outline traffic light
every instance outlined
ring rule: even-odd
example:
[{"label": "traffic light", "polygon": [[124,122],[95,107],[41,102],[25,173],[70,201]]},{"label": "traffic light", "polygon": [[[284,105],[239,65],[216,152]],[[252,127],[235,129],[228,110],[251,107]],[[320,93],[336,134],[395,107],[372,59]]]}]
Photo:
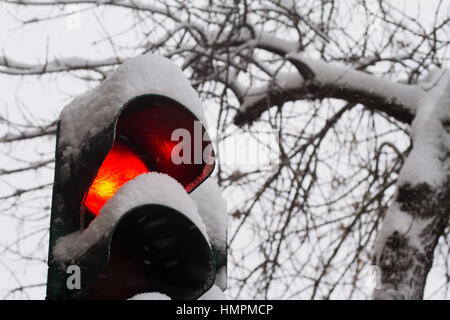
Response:
[{"label": "traffic light", "polygon": [[96,88],[76,98],[65,107],[58,122],[54,184],[50,226],[49,265],[47,287],[47,299],[126,299],[140,293],[160,292],[174,299],[197,299],[215,284],[224,290],[226,285],[226,208],[217,185],[209,177],[214,168],[214,151],[205,127],[206,123],[201,103],[196,93],[179,68],[166,58],[148,54],[130,60],[121,65]]}]

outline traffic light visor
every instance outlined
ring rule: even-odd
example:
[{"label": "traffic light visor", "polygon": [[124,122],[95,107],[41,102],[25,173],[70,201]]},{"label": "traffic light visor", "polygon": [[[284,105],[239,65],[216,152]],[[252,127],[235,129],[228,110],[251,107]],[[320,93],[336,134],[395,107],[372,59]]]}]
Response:
[{"label": "traffic light visor", "polygon": [[85,197],[85,205],[94,215],[98,215],[103,206],[115,193],[122,185],[143,173],[156,172],[167,174],[182,184],[188,193],[192,191],[210,175],[214,166],[214,158],[212,144],[205,129],[195,116],[186,108],[174,100],[165,97],[153,95],[146,95],[134,99],[126,105],[118,118],[113,146],[101,165]]}]

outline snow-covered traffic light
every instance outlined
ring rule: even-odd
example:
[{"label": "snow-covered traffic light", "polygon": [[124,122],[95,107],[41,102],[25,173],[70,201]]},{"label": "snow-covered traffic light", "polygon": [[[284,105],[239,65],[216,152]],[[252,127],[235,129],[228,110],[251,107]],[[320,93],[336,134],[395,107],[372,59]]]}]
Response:
[{"label": "snow-covered traffic light", "polygon": [[209,177],[214,167],[214,156],[211,142],[206,131],[206,122],[200,100],[188,81],[177,66],[165,58],[148,54],[123,63],[96,88],[74,99],[62,112],[58,126],[55,172],[50,232],[49,265],[47,288],[47,299],[126,299],[144,292],[159,292],[175,299],[197,299],[215,284],[224,290],[226,285],[226,207],[216,183]]}]

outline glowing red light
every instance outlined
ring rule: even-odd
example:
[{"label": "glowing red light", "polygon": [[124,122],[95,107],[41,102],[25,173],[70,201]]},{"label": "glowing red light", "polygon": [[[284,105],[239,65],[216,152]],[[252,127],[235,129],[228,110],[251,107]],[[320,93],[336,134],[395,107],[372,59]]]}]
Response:
[{"label": "glowing red light", "polygon": [[155,150],[156,158],[157,159],[154,159],[157,163],[163,161],[167,162],[167,161],[171,159],[173,149],[177,143],[177,142],[170,141],[169,138],[164,139],[155,134],[149,133],[147,135],[148,140],[147,141],[148,145]]},{"label": "glowing red light", "polygon": [[[157,172],[169,175],[183,185],[188,194],[208,177],[213,169],[213,164],[209,164],[204,161],[200,163],[195,162],[194,152],[196,148],[195,141],[195,124],[197,120],[193,114],[173,100],[162,97],[147,95],[134,100],[125,107],[117,122],[116,129],[116,136],[126,139],[127,143],[116,141],[101,166],[94,181],[90,187],[86,197],[85,205],[96,217],[105,203],[114,196],[116,192],[122,185],[143,173],[152,172]],[[183,149],[177,148],[174,155],[184,157],[191,161],[176,162],[172,160],[172,153],[174,149],[181,141],[172,141],[172,135],[177,128],[187,130],[192,138],[190,142],[182,140]],[[207,139],[201,142],[202,153],[210,143]],[[201,139],[206,131],[202,127]],[[185,147],[190,148],[185,155]]]},{"label": "glowing red light", "polygon": [[122,185],[138,176],[138,175],[149,172],[148,168],[135,151],[130,147],[116,140],[112,148],[103,162],[92,185],[90,186],[85,203],[89,210],[97,216],[103,206],[115,193]]}]

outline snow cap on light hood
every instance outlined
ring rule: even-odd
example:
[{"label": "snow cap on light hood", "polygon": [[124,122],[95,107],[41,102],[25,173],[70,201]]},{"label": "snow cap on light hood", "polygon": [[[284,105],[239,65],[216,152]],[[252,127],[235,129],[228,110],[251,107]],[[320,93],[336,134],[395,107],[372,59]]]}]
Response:
[{"label": "snow cap on light hood", "polygon": [[64,158],[71,158],[72,162],[76,160],[85,141],[105,129],[114,122],[121,109],[132,99],[139,96],[152,94],[165,96],[174,100],[186,107],[200,120],[206,129],[206,121],[201,101],[189,81],[178,66],[167,58],[152,54],[145,54],[129,60],[120,65],[97,87],[77,97],[68,104],[63,110],[60,117],[61,123],[61,139],[60,144],[66,146],[63,154]]}]

